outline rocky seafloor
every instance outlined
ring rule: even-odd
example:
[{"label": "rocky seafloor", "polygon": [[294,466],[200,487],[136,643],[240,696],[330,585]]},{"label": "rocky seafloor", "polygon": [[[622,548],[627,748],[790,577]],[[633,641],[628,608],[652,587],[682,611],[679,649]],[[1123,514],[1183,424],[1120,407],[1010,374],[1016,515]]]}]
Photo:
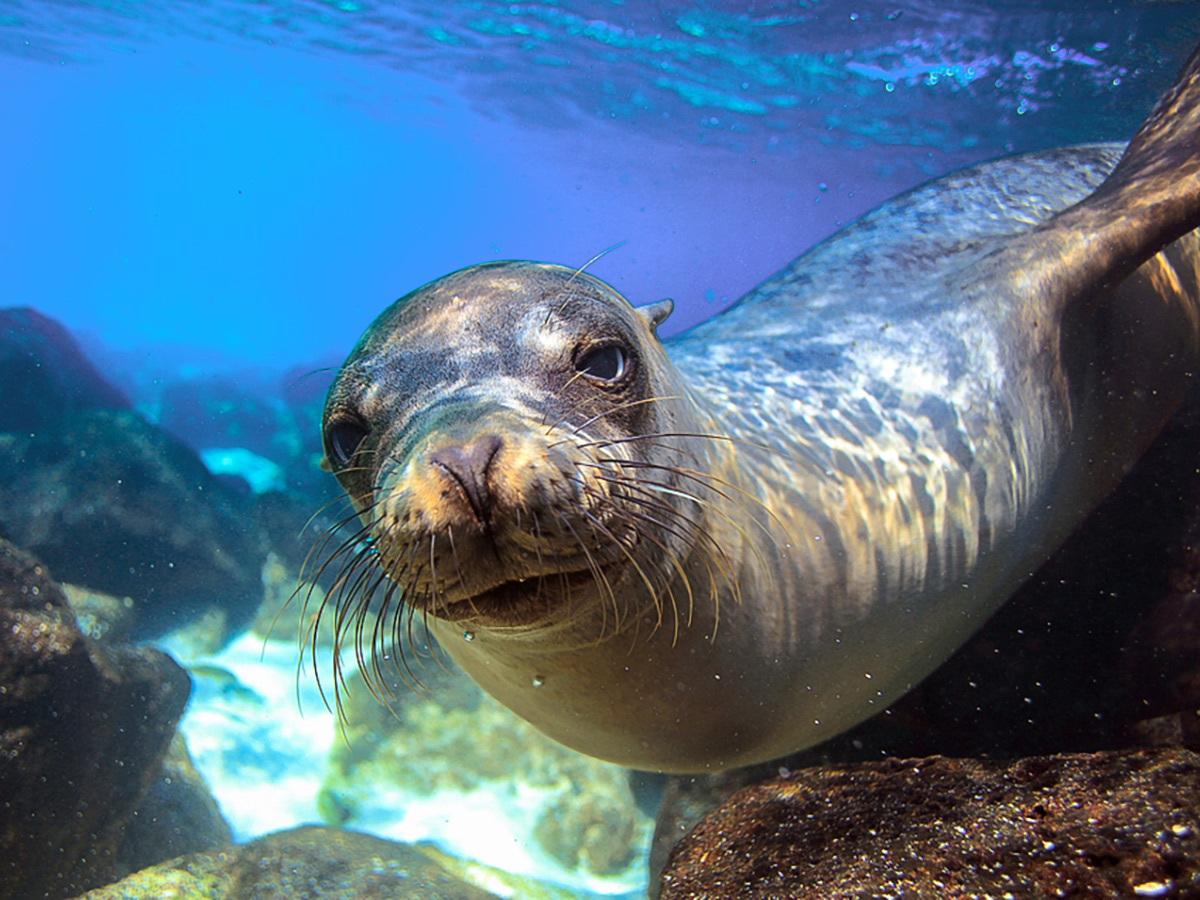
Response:
[{"label": "rocky seafloor", "polygon": [[[139,897],[570,897],[659,895],[663,897],[1200,897],[1200,640],[1200,404],[1189,404],[1118,492],[975,638],[923,684],[886,712],[835,740],[769,766],[699,778],[628,773],[560,748],[502,709],[420,645],[409,649],[420,673],[415,688],[397,674],[381,704],[352,671],[340,686],[341,720],[324,707],[312,663],[299,664],[303,606],[288,601],[310,548],[342,515],[335,486],[316,467],[320,389],[263,399],[227,380],[169,384],[151,407],[134,404],[91,365],[64,327],[30,310],[0,310],[0,791],[0,898]],[[329,665],[329,634],[317,633],[316,671]]]}]

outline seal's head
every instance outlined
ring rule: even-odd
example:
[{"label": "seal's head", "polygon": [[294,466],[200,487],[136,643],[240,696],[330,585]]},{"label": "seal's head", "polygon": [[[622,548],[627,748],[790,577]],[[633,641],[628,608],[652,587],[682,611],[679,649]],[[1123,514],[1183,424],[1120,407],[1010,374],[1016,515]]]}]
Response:
[{"label": "seal's head", "polygon": [[[669,300],[636,310],[608,285],[579,271],[529,262],[498,262],[461,270],[413,291],[382,313],[355,347],[329,392],[323,418],[325,458],[354,504],[363,531],[345,545],[339,620],[348,623],[376,583],[422,614],[463,628],[540,629],[569,622],[600,602],[610,631],[644,609],[627,608],[633,597],[652,597],[659,605],[682,560],[701,540],[687,524],[698,517],[687,508],[703,500],[680,481],[685,447],[669,446],[684,390],[653,331],[672,309]],[[656,522],[653,553],[644,549],[646,522]],[[622,591],[633,578],[639,589]]]}]

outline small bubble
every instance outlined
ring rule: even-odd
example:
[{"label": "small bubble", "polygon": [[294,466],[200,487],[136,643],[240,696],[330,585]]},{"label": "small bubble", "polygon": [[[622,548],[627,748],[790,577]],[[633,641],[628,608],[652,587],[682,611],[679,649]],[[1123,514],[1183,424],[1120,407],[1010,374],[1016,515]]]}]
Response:
[{"label": "small bubble", "polygon": [[542,675],[535,675],[532,680],[533,687],[540,687],[544,685],[545,681],[545,677]]},{"label": "small bubble", "polygon": [[464,631],[463,636],[464,641],[469,642],[467,643],[474,641],[475,637],[474,632],[468,631]]}]

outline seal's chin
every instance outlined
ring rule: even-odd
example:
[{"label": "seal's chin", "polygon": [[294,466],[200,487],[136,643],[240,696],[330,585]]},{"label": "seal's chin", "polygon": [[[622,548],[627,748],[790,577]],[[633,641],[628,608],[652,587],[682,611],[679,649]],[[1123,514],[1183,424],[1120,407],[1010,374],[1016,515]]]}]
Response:
[{"label": "seal's chin", "polygon": [[456,598],[446,594],[424,606],[429,615],[446,621],[458,623],[473,622],[495,626],[515,626],[535,624],[571,606],[579,600],[609,590],[604,586],[610,576],[603,568],[598,572],[589,568],[570,572],[555,572],[509,580],[469,597]]}]

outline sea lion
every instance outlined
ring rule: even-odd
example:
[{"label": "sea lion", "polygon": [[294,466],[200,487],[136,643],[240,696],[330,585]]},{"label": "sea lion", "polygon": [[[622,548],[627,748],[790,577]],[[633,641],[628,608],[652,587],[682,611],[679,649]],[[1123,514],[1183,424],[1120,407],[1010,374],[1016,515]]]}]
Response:
[{"label": "sea lion", "polygon": [[943,661],[1040,564],[1142,453],[1187,392],[1200,361],[1200,61],[1200,49],[1128,146],[1094,145],[1024,155],[969,168],[892,200],[804,255],[715,318],[669,341],[655,337],[670,301],[634,308],[611,287],[579,270],[528,262],[493,262],[453,273],[403,296],[370,326],[335,377],[322,418],[326,460],[353,502],[359,527],[333,556],[343,568],[330,602],[339,633],[377,680],[400,632],[422,624],[481,687],[553,738],[585,753],[631,767],[678,772],[719,769],[777,757],[825,739],[883,709]]}]

